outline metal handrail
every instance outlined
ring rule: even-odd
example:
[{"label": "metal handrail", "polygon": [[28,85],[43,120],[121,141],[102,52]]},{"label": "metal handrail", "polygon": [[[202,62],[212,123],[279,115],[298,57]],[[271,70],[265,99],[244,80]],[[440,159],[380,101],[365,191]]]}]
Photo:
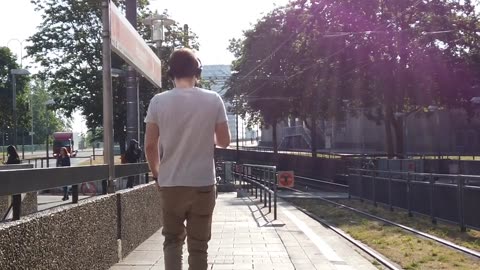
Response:
[{"label": "metal handrail", "polygon": [[[240,164],[232,163],[232,173],[235,179],[239,178],[240,184],[243,188],[243,180],[251,185],[247,186],[249,189],[250,193],[255,194],[256,199],[260,194],[260,202],[264,201],[264,207],[267,207],[267,193],[268,195],[268,203],[269,213],[273,212],[272,211],[272,194],[273,196],[273,206],[274,220],[278,219],[277,218],[277,177],[276,166],[261,165],[251,164]],[[240,168],[237,166],[241,166]]]},{"label": "metal handrail", "polygon": [[[33,169],[9,170],[0,171],[0,196],[13,196],[13,220],[17,220],[20,218],[21,202],[21,194],[72,185],[72,203],[78,203],[78,185],[89,182],[108,179],[108,165],[95,165],[93,166],[62,167]],[[142,174],[148,174],[150,171],[147,163],[134,163],[130,164],[115,165],[115,177],[117,178]]]}]

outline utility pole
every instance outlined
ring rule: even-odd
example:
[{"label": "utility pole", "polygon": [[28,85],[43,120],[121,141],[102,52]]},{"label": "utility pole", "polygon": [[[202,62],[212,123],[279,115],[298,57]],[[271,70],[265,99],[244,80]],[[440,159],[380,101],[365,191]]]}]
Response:
[{"label": "utility pole", "polygon": [[16,81],[15,74],[12,74],[12,85],[13,91],[12,100],[13,104],[12,109],[13,109],[14,127],[14,137],[13,144],[16,148],[17,146],[17,118],[16,99]]},{"label": "utility pole", "polygon": [[[238,97],[236,92],[235,94],[235,113],[236,117],[235,121],[236,131],[236,160],[238,164],[240,161],[239,142],[239,121],[238,102]],[[237,90],[234,91],[237,92]]]},{"label": "utility pole", "polygon": [[102,71],[103,83],[103,123],[104,135],[103,133],[104,141],[104,163],[108,164],[108,169],[109,171],[107,183],[108,193],[115,193],[114,181],[115,175],[114,163],[113,144],[113,96],[112,92],[111,65],[111,44],[110,21],[109,10],[110,0],[103,0],[102,5],[102,22],[103,26],[102,31],[102,37],[103,41],[102,46],[102,63],[103,67]]},{"label": "utility pole", "polygon": [[[127,106],[126,133],[127,143],[132,139],[138,140],[139,115],[138,112],[138,93],[137,74],[134,68],[130,64],[127,68],[126,83],[126,100]],[[137,28],[137,0],[126,0],[126,18],[135,29]]]}]

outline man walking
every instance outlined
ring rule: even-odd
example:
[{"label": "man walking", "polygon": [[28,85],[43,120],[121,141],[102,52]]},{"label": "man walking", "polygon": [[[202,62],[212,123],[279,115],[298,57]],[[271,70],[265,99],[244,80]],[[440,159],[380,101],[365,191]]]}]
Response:
[{"label": "man walking", "polygon": [[[208,242],[211,237],[212,216],[215,204],[215,185],[214,145],[225,148],[230,144],[230,133],[228,127],[225,107],[221,98],[217,93],[199,88],[195,86],[200,77],[202,69],[200,61],[190,49],[180,49],[173,52],[170,58],[168,75],[174,80],[175,88],[169,91],[154,96],[150,103],[145,121],[146,125],[145,145],[147,161],[154,177],[157,181],[161,193],[163,214],[164,256],[166,270],[177,270],[182,269],[182,248],[186,237],[189,255],[188,260],[190,270],[207,270]],[[160,160],[159,149],[163,150]]]}]

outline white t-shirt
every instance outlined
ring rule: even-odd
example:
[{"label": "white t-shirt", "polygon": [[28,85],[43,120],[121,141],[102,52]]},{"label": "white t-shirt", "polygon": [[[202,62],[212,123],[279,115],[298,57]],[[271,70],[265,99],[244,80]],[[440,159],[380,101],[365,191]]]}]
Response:
[{"label": "white t-shirt", "polygon": [[227,121],[225,106],[220,96],[215,92],[199,88],[183,89],[175,89],[155,95],[151,100],[144,123],[155,123],[159,128],[159,153],[161,157],[158,179],[159,185],[163,187],[179,186],[196,187],[213,185],[215,181],[214,152],[214,144],[215,124]]}]

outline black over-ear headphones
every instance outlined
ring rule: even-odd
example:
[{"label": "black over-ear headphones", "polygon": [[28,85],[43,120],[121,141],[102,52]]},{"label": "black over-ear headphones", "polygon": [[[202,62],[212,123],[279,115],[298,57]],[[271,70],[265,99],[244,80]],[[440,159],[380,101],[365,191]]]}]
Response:
[{"label": "black over-ear headphones", "polygon": [[203,67],[201,60],[198,57],[196,58],[198,63],[196,74],[196,77],[199,78],[201,77],[201,75]]}]

